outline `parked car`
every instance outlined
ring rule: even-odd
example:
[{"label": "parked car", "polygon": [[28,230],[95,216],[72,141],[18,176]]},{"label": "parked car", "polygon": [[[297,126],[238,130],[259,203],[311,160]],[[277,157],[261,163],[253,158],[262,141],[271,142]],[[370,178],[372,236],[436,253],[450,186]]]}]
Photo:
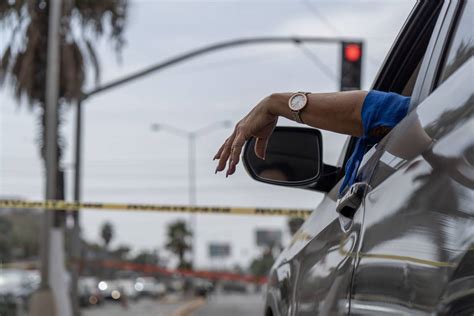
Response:
[{"label": "parked car", "polygon": [[193,287],[195,296],[206,297],[214,291],[214,283],[206,279],[198,278],[194,278],[193,281]]},{"label": "parked car", "polygon": [[122,297],[121,288],[120,290],[119,282],[116,280],[103,280],[98,283],[98,287],[100,291],[100,294],[107,300],[119,301]]},{"label": "parked car", "polygon": [[138,298],[139,294],[135,287],[135,280],[124,278],[125,279],[120,279],[116,280],[118,288],[122,295],[123,296],[124,295],[130,300],[135,300]]},{"label": "parked car", "polygon": [[81,277],[78,281],[78,285],[79,299],[80,305],[84,307],[89,306],[99,305],[103,303],[104,298],[100,291],[98,287],[98,282],[96,278],[92,277]]},{"label": "parked car", "polygon": [[[323,200],[312,213],[276,261],[269,275],[264,316],[348,315],[474,315],[474,79],[473,0],[433,1],[416,1],[416,3],[377,76],[372,88],[412,96],[409,114],[380,142],[365,154],[358,172],[356,182],[342,198],[338,194],[348,158],[354,149],[355,139],[349,138],[336,165],[323,164],[321,133],[313,128],[278,127],[270,139],[265,162],[254,155],[254,139],[247,142],[243,156],[245,167],[253,179],[271,184],[296,187],[325,193]],[[291,179],[261,177],[258,173],[271,165],[292,168],[296,176]]]},{"label": "parked car", "polygon": [[32,294],[38,289],[40,282],[40,276],[38,271],[31,271],[15,269],[0,269],[0,315],[15,315],[20,314],[26,310],[27,310],[29,300]]},{"label": "parked car", "polygon": [[225,293],[237,293],[246,294],[248,291],[248,286],[245,282],[233,281],[222,281],[221,284],[222,291]]},{"label": "parked car", "polygon": [[179,277],[173,277],[169,279],[168,279],[166,283],[165,284],[167,293],[173,293],[182,292],[184,288],[184,282],[183,278]]},{"label": "parked car", "polygon": [[136,279],[134,287],[139,294],[139,295],[147,297],[151,297],[155,298],[160,297],[166,294],[166,287],[164,283],[158,282],[155,278],[151,277],[140,277]]}]

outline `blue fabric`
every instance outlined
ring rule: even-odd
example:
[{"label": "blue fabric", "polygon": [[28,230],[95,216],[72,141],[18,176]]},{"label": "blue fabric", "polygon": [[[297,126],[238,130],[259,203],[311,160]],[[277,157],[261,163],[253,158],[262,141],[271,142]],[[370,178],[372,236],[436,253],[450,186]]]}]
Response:
[{"label": "blue fabric", "polygon": [[339,194],[342,195],[347,187],[349,187],[356,182],[357,172],[364,155],[371,147],[377,143],[396,125],[406,116],[410,102],[410,98],[394,93],[390,93],[373,90],[367,94],[361,112],[363,128],[363,135],[358,138],[353,152],[346,165],[344,180],[339,190]]}]

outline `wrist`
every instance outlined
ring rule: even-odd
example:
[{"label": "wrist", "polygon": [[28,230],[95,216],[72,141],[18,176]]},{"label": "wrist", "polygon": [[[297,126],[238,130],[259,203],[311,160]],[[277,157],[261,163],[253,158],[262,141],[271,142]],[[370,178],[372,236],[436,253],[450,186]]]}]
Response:
[{"label": "wrist", "polygon": [[291,98],[291,93],[273,93],[267,97],[267,101],[266,104],[268,113],[269,113],[274,116],[283,116],[287,117],[288,115],[289,110],[288,103],[290,96]]}]

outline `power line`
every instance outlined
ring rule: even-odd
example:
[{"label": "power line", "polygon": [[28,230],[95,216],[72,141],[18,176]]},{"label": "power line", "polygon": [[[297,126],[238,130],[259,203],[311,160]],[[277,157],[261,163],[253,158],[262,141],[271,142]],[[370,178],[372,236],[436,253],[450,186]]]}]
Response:
[{"label": "power line", "polygon": [[328,77],[336,82],[339,80],[338,76],[315,54],[308,48],[302,44],[298,45],[298,47],[309,60],[318,68]]},{"label": "power line", "polygon": [[[326,27],[330,29],[336,37],[337,36],[341,36],[342,32],[323,14],[315,7],[311,0],[301,0],[301,2],[318,20],[319,21],[326,25]],[[378,67],[380,66],[380,62],[378,62],[378,60],[372,56],[368,54],[365,55],[367,55],[367,59],[373,66]]]},{"label": "power line", "polygon": [[336,35],[340,35],[342,32],[334,25],[318,10],[316,8],[310,0],[302,0],[302,4],[306,6],[311,13],[316,17],[331,30]]}]

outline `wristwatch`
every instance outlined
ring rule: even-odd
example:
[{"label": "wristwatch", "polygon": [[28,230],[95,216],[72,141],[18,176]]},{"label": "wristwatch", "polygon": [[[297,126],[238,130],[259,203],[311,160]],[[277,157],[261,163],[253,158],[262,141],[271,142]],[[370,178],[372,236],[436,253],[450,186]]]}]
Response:
[{"label": "wristwatch", "polygon": [[304,123],[301,118],[300,113],[306,106],[308,102],[308,100],[307,95],[311,93],[309,92],[298,92],[293,94],[290,98],[288,102],[288,105],[293,114],[294,120],[298,122],[299,123]]}]

